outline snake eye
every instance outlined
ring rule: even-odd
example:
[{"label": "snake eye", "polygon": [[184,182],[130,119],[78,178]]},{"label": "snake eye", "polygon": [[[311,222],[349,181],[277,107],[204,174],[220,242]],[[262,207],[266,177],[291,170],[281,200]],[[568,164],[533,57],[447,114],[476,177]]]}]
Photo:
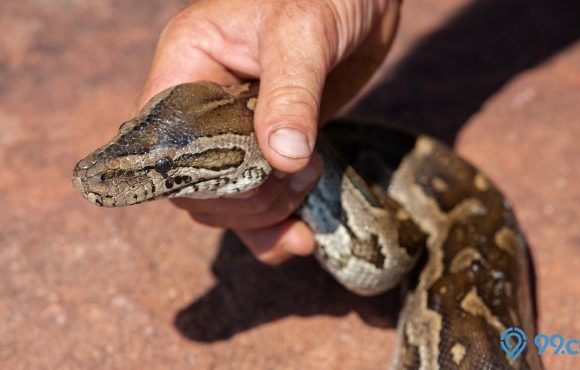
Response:
[{"label": "snake eye", "polygon": [[155,163],[154,167],[157,172],[163,174],[168,172],[172,167],[173,162],[170,158],[166,157],[160,159]]}]

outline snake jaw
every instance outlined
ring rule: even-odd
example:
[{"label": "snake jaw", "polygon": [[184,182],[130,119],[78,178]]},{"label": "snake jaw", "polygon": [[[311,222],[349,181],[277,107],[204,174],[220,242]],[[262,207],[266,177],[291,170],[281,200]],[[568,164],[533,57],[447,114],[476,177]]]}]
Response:
[{"label": "snake jaw", "polygon": [[[72,184],[84,198],[97,205],[107,207],[131,205],[163,197],[184,197],[196,199],[210,199],[248,191],[257,187],[265,181],[271,171],[271,167],[262,157],[253,134],[248,136],[234,135],[224,135],[223,141],[234,141],[233,145],[211,148],[216,138],[199,138],[181,147],[171,147],[160,145],[149,148],[146,154],[113,157],[109,155],[112,146],[118,146],[116,139],[78,162],[74,168]],[[163,166],[159,166],[161,161],[165,162]]]},{"label": "snake jaw", "polygon": [[84,198],[97,205],[108,207],[129,205],[139,203],[153,198],[158,195],[155,191],[154,183],[147,177],[143,170],[126,169],[126,166],[121,161],[115,160],[107,160],[103,153],[105,153],[108,146],[105,146],[81,160],[75,165],[73,172],[72,183],[75,188]]}]

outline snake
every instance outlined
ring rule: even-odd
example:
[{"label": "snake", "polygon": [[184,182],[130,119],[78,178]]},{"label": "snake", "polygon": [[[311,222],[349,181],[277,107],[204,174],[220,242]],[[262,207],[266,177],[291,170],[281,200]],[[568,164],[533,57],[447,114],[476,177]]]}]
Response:
[{"label": "snake", "polygon": [[[323,268],[348,290],[366,296],[378,295],[397,286],[404,286],[406,292],[398,322],[398,343],[390,369],[452,370],[457,369],[543,369],[536,352],[528,349],[517,359],[510,358],[500,347],[500,335],[506,328],[519,327],[532,338],[535,328],[528,248],[509,202],[488,177],[460,157],[450,148],[433,138],[385,125],[342,119],[326,125],[320,132],[315,150],[323,161],[322,173],[316,185],[296,212],[312,229],[316,243],[315,255]],[[229,196],[259,187],[272,174],[272,168],[261,153],[253,129],[253,118],[259,91],[258,81],[226,87],[209,81],[176,85],[154,96],[136,117],[122,124],[116,136],[75,165],[72,184],[89,202],[106,207],[128,206],[151,200],[173,197],[203,199]]]}]

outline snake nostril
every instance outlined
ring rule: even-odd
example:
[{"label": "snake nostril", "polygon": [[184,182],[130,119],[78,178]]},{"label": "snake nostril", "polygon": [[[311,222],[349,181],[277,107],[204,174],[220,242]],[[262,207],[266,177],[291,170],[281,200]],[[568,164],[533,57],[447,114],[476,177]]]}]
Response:
[{"label": "snake nostril", "polygon": [[77,163],[75,167],[75,171],[78,170],[85,170],[89,168],[94,165],[97,161],[97,159],[93,156],[91,155],[81,160]]}]

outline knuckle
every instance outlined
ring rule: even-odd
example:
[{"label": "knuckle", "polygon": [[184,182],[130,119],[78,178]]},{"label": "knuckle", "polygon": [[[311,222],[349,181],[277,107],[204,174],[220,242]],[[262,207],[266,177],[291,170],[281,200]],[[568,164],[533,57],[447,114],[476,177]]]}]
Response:
[{"label": "knuckle", "polygon": [[327,27],[329,20],[334,21],[334,15],[327,1],[297,0],[285,2],[284,11],[286,16],[306,33],[306,35],[314,35],[319,36]]},{"label": "knuckle", "polygon": [[339,21],[336,9],[330,1],[322,0],[317,1],[307,0],[296,0],[288,3],[285,11],[287,18],[291,20],[293,26],[305,42],[310,42],[318,45],[322,56],[327,56],[323,51],[329,51],[329,46],[334,44],[334,42],[337,38]]},{"label": "knuckle", "polygon": [[263,252],[257,253],[253,253],[255,259],[261,263],[268,265],[275,265],[276,263],[275,259],[271,256],[273,255],[267,251]]},{"label": "knuckle", "polygon": [[[306,108],[309,110],[315,110],[318,104],[320,99],[317,92],[313,91],[313,89],[303,84],[297,85],[283,85],[275,86],[268,92],[270,97],[271,102],[277,105],[292,106],[297,104]],[[297,70],[295,73],[299,73]]]},{"label": "knuckle", "polygon": [[296,124],[302,124],[305,128],[315,124],[318,114],[320,98],[317,93],[307,87],[298,85],[291,86],[274,86],[268,93],[268,107],[272,115],[270,117],[272,121],[280,121],[284,120],[295,121]]},{"label": "knuckle", "polygon": [[181,32],[185,30],[192,21],[192,11],[189,7],[184,9],[171,18],[164,28],[162,32],[162,37],[171,37],[181,33]]},{"label": "knuckle", "polygon": [[288,197],[284,199],[276,203],[276,204],[269,213],[268,216],[269,224],[272,225],[282,222],[290,217],[296,209],[299,204],[299,200],[292,197]]},{"label": "knuckle", "polygon": [[192,5],[177,14],[167,23],[162,32],[160,38],[161,41],[176,40],[180,40],[184,47],[197,49],[207,51],[212,49],[212,46],[219,45],[223,42],[221,29],[218,23],[209,16]]},{"label": "knuckle", "polygon": [[272,203],[270,199],[262,195],[259,195],[248,199],[250,206],[250,212],[255,213],[262,213],[268,211],[270,208]]},{"label": "knuckle", "polygon": [[335,49],[333,46],[335,42],[337,33],[337,16],[331,3],[327,0],[295,0],[283,2],[274,0],[267,15],[265,24],[278,33],[283,33],[284,39],[292,39],[301,46],[292,51],[298,53],[304,53],[304,49],[308,51],[307,60],[311,60],[316,57],[321,62],[327,65],[334,54]]}]

